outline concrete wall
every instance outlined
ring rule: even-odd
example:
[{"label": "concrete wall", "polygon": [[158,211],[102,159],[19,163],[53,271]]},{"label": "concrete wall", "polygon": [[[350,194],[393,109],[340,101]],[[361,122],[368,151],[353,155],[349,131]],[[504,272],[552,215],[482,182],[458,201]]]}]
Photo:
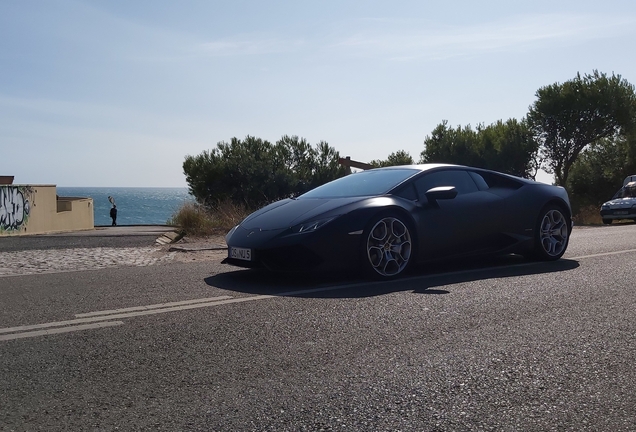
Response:
[{"label": "concrete wall", "polygon": [[94,217],[93,202],[92,198],[68,197],[56,197],[56,185],[6,185],[0,187],[0,236],[7,235],[20,235],[59,232],[94,229]]}]

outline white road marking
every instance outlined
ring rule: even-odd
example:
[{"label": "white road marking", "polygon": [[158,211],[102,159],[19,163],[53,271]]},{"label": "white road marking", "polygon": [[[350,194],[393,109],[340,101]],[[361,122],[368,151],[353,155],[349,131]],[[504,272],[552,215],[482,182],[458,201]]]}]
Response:
[{"label": "white road marking", "polygon": [[[104,322],[108,320],[150,315],[237,303],[300,295],[345,289],[350,289],[365,286],[373,286],[387,283],[387,281],[377,281],[373,282],[365,281],[358,283],[284,292],[273,295],[260,295],[249,297],[233,298],[229,296],[223,296],[144,306],[112,310],[85,313],[76,315],[77,319],[32,325],[20,326],[8,328],[0,328],[0,341],[69,332],[124,324],[120,321]],[[455,271],[396,279],[391,282],[401,282],[487,271],[499,269],[532,266],[540,262],[527,262],[503,267],[497,266],[459,271]],[[573,257],[569,257],[566,259],[574,260],[636,252],[636,249],[625,250]],[[52,327],[63,327],[58,329],[31,331],[38,329],[46,329]]]},{"label": "white road marking", "polygon": [[227,302],[240,301],[246,301],[255,298],[249,298],[231,299],[212,302],[200,303],[158,309],[154,309],[132,312],[113,314],[105,316],[80,318],[77,319],[31,325],[19,326],[8,328],[0,328],[0,334],[7,333],[11,333],[39,329],[65,326],[103,321],[114,319],[119,319],[139,316],[143,316],[156,314],[214,306],[221,304],[226,304]]},{"label": "white road marking", "polygon": [[631,250],[626,250],[609,252],[594,254],[568,258],[569,259],[581,259],[597,257],[615,255],[626,253],[636,253],[636,249],[629,249]]},{"label": "white road marking", "polygon": [[66,327],[47,330],[43,330],[10,334],[4,335],[0,335],[0,341],[12,340],[17,339],[34,337],[78,331],[116,326],[124,324],[122,321],[110,321],[108,322],[102,322],[98,323]]},{"label": "white road marking", "polygon": [[77,314],[75,316],[76,318],[80,318],[104,315],[116,314],[121,313],[155,309],[199,303],[204,303],[233,298],[230,296],[220,296],[216,297],[196,299],[183,301],[158,304],[143,306],[101,311]]}]

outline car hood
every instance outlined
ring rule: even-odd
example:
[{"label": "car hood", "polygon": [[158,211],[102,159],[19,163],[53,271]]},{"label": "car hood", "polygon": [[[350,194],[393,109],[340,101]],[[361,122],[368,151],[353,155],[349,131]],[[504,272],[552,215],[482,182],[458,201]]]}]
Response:
[{"label": "car hood", "polygon": [[608,207],[611,209],[623,209],[630,208],[634,205],[636,205],[636,198],[621,198],[612,200],[609,201],[604,203],[602,207]]},{"label": "car hood", "polygon": [[364,199],[367,197],[346,197],[348,198],[312,199],[286,199],[269,205],[247,217],[240,225],[244,228],[250,230],[272,230],[288,228],[302,222],[320,218],[330,212],[347,205]]}]

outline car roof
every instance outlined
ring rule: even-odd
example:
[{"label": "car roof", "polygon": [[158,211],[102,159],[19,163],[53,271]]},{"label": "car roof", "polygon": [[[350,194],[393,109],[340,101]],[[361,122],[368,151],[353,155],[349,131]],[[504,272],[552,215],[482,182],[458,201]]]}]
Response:
[{"label": "car roof", "polygon": [[422,171],[422,172],[438,168],[442,168],[446,167],[464,169],[480,172],[492,173],[501,176],[507,177],[530,184],[538,183],[534,180],[528,179],[509,174],[487,169],[462,165],[438,163],[428,163],[426,164],[421,164],[405,165],[376,168],[374,170],[406,169],[410,169]]},{"label": "car roof", "polygon": [[419,173],[415,173],[409,178],[412,178],[424,172],[439,168],[443,168],[447,167],[454,168],[471,168],[464,166],[451,164],[433,163],[429,163],[427,164],[423,164],[401,165],[392,166],[376,168],[369,169],[365,171],[377,171],[400,170],[419,171]]},{"label": "car roof", "polygon": [[403,169],[412,169],[416,170],[425,171],[436,168],[445,167],[471,168],[465,166],[450,164],[432,163],[427,164],[418,164],[406,165],[392,166],[377,168],[373,168],[379,170]]}]

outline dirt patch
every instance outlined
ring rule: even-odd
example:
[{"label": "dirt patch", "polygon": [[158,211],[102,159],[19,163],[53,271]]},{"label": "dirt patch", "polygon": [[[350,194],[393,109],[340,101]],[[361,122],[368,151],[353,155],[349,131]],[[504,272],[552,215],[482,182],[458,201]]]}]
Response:
[{"label": "dirt patch", "polygon": [[212,261],[220,261],[227,257],[227,251],[225,250],[209,251],[206,250],[202,251],[175,252],[173,252],[174,256],[173,261],[182,262],[189,262]]},{"label": "dirt patch", "polygon": [[219,261],[227,257],[227,247],[224,236],[220,235],[214,235],[206,237],[185,237],[174,243],[161,246],[161,250],[166,253],[172,253],[174,257],[173,261],[186,262],[209,261]]}]

